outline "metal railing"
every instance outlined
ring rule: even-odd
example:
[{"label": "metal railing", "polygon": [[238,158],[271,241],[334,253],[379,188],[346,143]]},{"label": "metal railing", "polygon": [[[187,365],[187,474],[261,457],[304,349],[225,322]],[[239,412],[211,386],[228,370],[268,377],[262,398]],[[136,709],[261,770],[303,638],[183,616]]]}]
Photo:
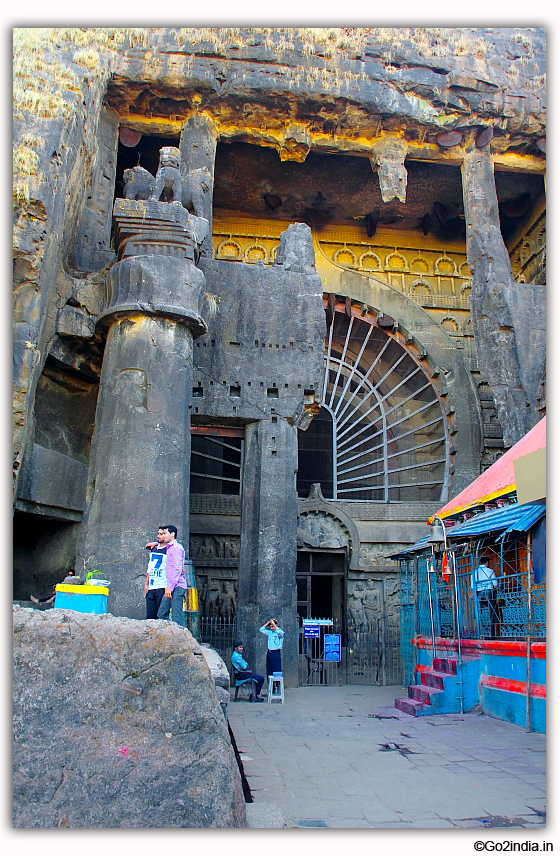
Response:
[{"label": "metal railing", "polygon": [[430,555],[418,556],[415,574],[406,567],[406,578],[409,582],[408,603],[415,606],[415,634],[430,637],[456,638],[458,633],[463,639],[490,638],[546,638],[546,583],[532,583],[527,572],[496,575],[496,587],[488,594],[476,592],[472,584],[473,555],[458,557],[457,592],[458,611],[454,609],[454,590],[453,579],[445,580],[442,575],[441,560],[431,564]]},{"label": "metal railing", "polygon": [[230,664],[236,632],[236,624],[235,620],[224,619],[217,617],[212,617],[200,616],[200,634],[199,641],[210,645],[216,649],[226,664]]},{"label": "metal railing", "polygon": [[325,655],[325,635],[334,634],[341,634],[341,626],[334,621],[332,625],[319,625],[319,634],[318,638],[306,637],[302,626],[299,639],[299,659],[298,680],[299,686],[342,686],[342,671],[344,663],[344,652],[341,651],[341,661],[329,661]]},{"label": "metal railing", "polygon": [[[340,686],[344,684],[363,685],[396,685],[401,683],[400,615],[391,620],[385,616],[380,616],[375,620],[373,628],[346,628],[335,622],[332,626],[322,627],[319,638],[305,638],[302,631],[300,638],[299,667],[299,686]],[[325,634],[341,634],[341,662],[330,662],[325,656]]]},{"label": "metal railing", "polygon": [[542,583],[529,585],[528,575],[524,573],[496,577],[496,587],[488,592],[478,592],[473,589],[471,574],[458,574],[458,590],[460,609],[461,630],[463,638],[519,638],[523,637],[546,638],[546,585]]}]

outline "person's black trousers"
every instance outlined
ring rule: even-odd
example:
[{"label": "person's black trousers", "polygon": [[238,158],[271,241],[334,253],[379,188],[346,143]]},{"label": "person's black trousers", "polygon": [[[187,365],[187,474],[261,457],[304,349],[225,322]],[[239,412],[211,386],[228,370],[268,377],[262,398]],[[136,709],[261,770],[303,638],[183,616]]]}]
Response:
[{"label": "person's black trousers", "polygon": [[261,691],[265,678],[259,674],[253,673],[252,678],[255,685],[255,693],[258,698]]},{"label": "person's black trousers", "polygon": [[158,589],[153,589],[149,590],[146,596],[146,619],[156,619],[158,610],[165,592],[165,588],[160,588]]},{"label": "person's black trousers", "polygon": [[267,678],[271,676],[273,672],[277,672],[282,671],[281,662],[281,653],[280,648],[276,650],[268,650],[267,653],[266,664]]}]

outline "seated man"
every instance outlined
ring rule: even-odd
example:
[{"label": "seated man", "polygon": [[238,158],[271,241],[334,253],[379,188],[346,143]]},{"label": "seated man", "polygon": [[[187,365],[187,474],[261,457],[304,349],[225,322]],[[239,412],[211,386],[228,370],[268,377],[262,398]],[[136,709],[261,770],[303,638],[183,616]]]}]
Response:
[{"label": "seated man", "polygon": [[234,670],[236,682],[236,687],[252,679],[255,686],[256,702],[264,702],[259,696],[264,681],[264,677],[252,672],[248,669],[248,663],[244,660],[243,655],[244,647],[242,641],[237,641],[234,647],[232,657],[232,663]]},{"label": "seated man", "polygon": [[53,594],[48,597],[39,599],[32,595],[30,595],[30,600],[34,603],[40,605],[41,607],[48,608],[53,606],[55,601],[56,595],[56,584],[53,588]]}]

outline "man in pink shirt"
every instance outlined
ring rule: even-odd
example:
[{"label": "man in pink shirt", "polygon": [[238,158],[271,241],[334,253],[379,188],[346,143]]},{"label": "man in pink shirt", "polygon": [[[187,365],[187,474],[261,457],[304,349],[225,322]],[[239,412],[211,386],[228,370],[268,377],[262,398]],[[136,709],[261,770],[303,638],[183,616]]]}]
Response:
[{"label": "man in pink shirt", "polygon": [[166,570],[167,578],[165,593],[158,610],[157,619],[169,620],[170,609],[173,608],[173,621],[180,626],[184,627],[183,600],[188,588],[184,572],[185,549],[176,539],[178,531],[174,525],[166,525],[160,528],[163,534],[162,543],[167,544],[167,566]]}]

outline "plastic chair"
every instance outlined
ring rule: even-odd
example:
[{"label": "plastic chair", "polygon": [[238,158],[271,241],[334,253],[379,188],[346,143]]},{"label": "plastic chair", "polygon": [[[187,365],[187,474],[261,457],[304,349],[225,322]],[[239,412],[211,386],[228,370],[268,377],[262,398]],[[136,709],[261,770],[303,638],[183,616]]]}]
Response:
[{"label": "plastic chair", "polygon": [[237,702],[238,698],[239,689],[247,684],[250,684],[245,688],[247,689],[251,688],[251,692],[247,695],[253,703],[256,699],[256,688],[252,676],[253,672],[249,670],[243,671],[239,671],[233,668],[235,680],[235,685],[234,702]]}]

